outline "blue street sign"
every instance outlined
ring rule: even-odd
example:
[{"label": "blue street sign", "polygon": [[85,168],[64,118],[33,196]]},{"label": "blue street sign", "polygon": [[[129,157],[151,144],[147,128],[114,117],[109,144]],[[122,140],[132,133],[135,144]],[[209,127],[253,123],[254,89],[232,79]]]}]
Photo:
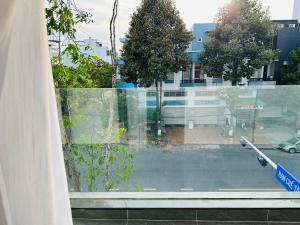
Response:
[{"label": "blue street sign", "polygon": [[300,183],[297,179],[281,166],[278,163],[277,165],[276,178],[282,186],[284,186],[287,191],[292,192],[300,192]]}]

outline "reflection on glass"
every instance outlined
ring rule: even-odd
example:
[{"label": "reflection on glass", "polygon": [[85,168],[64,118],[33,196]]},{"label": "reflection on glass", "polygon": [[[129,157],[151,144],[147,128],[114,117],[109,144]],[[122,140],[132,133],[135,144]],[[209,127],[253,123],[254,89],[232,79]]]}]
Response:
[{"label": "reflection on glass", "polygon": [[[156,93],[154,89],[135,89],[127,90],[105,89],[61,89],[57,91],[63,140],[63,146],[69,183],[70,191],[93,191],[97,192],[110,191],[150,191],[173,192],[189,191],[200,192],[231,191],[282,191],[282,187],[276,182],[272,168],[262,168],[256,160],[256,153],[249,148],[241,148],[239,141],[241,136],[247,138],[277,163],[283,165],[295,175],[300,177],[299,164],[300,155],[288,153],[296,153],[300,147],[299,139],[300,133],[300,87],[296,86],[220,87],[203,87],[175,90],[162,90],[162,93]],[[159,113],[156,94],[162,94],[161,109]],[[295,145],[296,152],[287,151],[289,145]]]}]

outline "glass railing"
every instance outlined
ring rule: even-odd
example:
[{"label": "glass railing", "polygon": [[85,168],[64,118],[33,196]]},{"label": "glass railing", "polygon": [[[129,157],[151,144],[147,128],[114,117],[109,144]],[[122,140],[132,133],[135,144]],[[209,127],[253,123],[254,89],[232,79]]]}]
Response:
[{"label": "glass railing", "polygon": [[[275,170],[270,166],[262,167],[257,159],[257,152],[248,146],[242,147],[240,143],[241,136],[245,137],[271,159],[285,168],[296,177],[300,178],[300,153],[300,138],[300,86],[252,86],[250,87],[198,87],[186,89],[164,90],[156,96],[155,88],[122,90],[112,89],[57,89],[58,106],[60,117],[64,153],[70,192],[77,192],[227,192],[257,192],[266,191],[271,192],[286,191],[275,179]],[[169,94],[174,91],[185,92],[179,96]]]}]

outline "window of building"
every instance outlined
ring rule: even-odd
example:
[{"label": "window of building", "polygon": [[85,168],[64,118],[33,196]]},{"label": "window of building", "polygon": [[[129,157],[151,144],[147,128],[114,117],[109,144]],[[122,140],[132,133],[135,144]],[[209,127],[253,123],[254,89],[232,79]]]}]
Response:
[{"label": "window of building", "polygon": [[202,70],[201,65],[202,64],[195,64],[195,81],[196,83],[200,83],[203,79],[203,77],[201,73]]},{"label": "window of building", "polygon": [[156,101],[154,100],[149,100],[151,101],[147,101],[147,107],[155,107],[156,105]]},{"label": "window of building", "polygon": [[186,96],[186,92],[184,91],[165,91],[164,93],[164,97],[182,97]]},{"label": "window of building", "polygon": [[168,84],[172,83],[170,84],[174,83],[174,74],[175,73],[171,72],[167,74],[167,80],[166,78],[165,83],[170,83]]},{"label": "window of building", "polygon": [[156,97],[156,92],[154,91],[151,91],[147,92],[147,97]]},{"label": "window of building", "polygon": [[216,96],[216,92],[214,91],[207,91],[203,90],[201,91],[197,91],[195,92],[195,96],[199,97],[204,96]]},{"label": "window of building", "polygon": [[289,28],[295,28],[297,26],[294,24],[289,24]]},{"label": "window of building", "polygon": [[167,106],[178,106],[187,105],[187,101],[185,100],[167,100],[169,101],[164,101],[164,105]]},{"label": "window of building", "polygon": [[175,73],[171,72],[167,74],[167,80],[174,80],[174,74]]},{"label": "window of building", "polygon": [[219,105],[220,103],[220,101],[218,100],[195,100],[194,103],[196,105]]},{"label": "window of building", "polygon": [[183,80],[185,81],[189,81],[191,78],[192,80],[191,75],[191,69],[187,69],[189,70],[183,72]]}]

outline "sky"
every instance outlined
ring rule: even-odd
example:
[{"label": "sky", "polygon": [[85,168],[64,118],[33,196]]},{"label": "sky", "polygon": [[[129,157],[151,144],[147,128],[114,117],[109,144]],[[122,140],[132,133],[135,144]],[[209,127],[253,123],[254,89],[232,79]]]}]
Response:
[{"label": "sky", "polygon": [[[113,4],[113,0],[76,0],[77,5],[79,8],[91,13],[93,16],[92,18],[94,22],[89,24],[82,24],[78,26],[77,40],[81,40],[90,37],[96,39],[105,45],[109,46],[109,23],[112,11]],[[180,15],[186,24],[187,28],[190,29],[194,23],[213,22],[216,15],[220,7],[229,2],[229,0],[173,0],[180,13]],[[119,0],[119,12],[116,24],[117,47],[120,48],[119,38],[124,37],[128,29],[131,16],[142,0]],[[273,19],[292,19],[293,1],[295,0],[261,0],[264,7],[269,7],[272,20]]]}]

